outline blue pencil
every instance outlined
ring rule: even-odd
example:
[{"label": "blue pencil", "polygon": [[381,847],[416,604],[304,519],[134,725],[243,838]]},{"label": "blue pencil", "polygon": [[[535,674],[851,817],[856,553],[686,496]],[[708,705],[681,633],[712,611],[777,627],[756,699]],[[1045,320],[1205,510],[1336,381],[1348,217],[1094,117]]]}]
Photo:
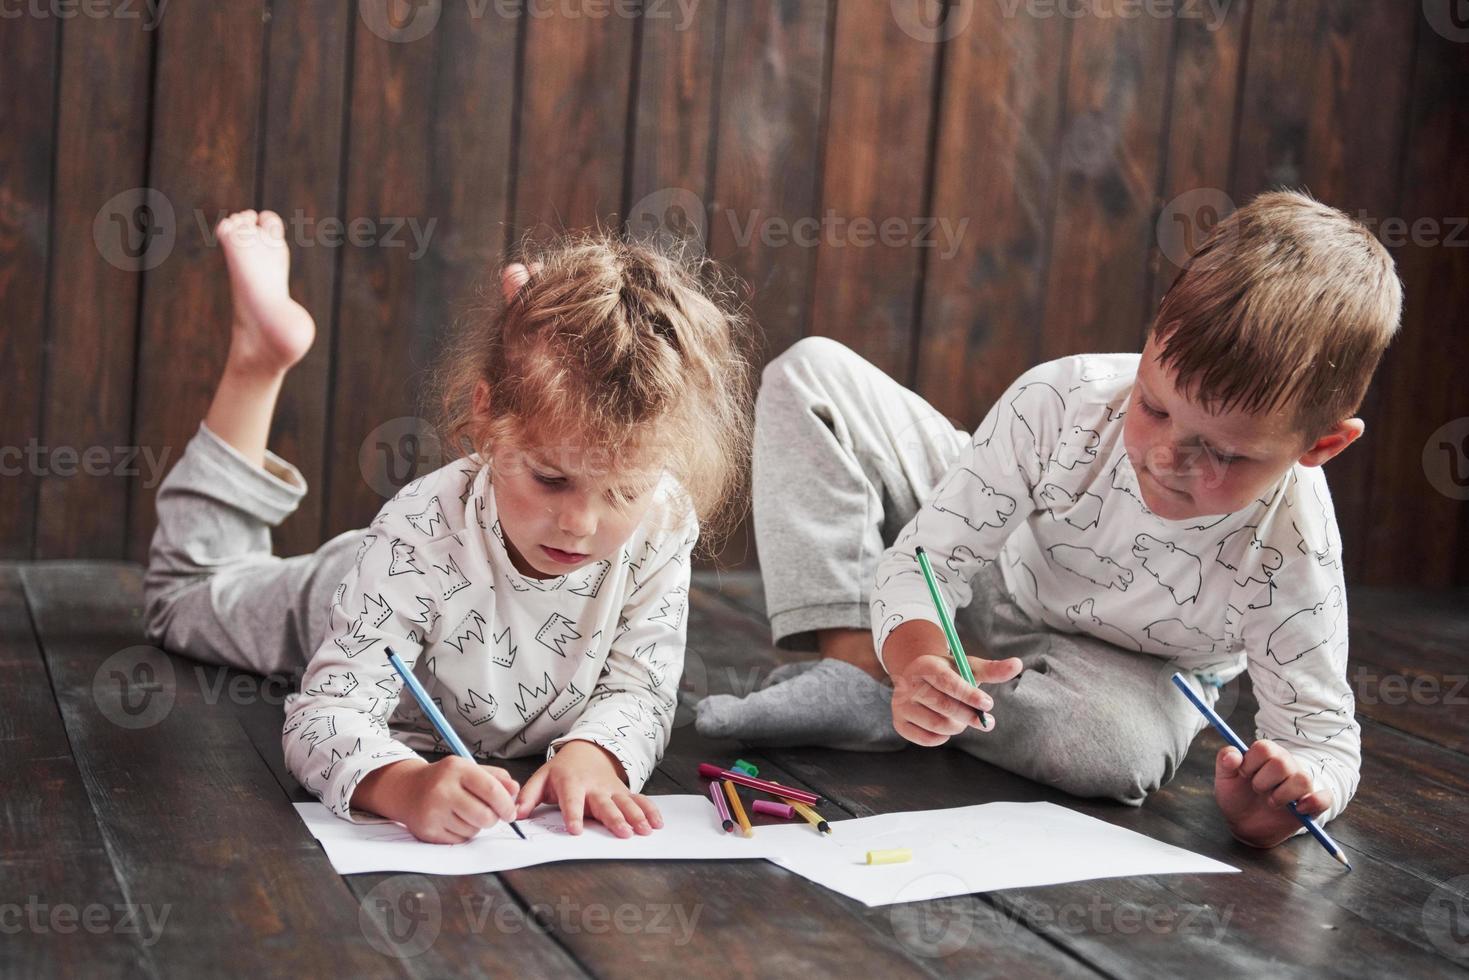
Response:
[{"label": "blue pencil", "polygon": [[[390,662],[400,675],[406,687],[412,694],[445,743],[458,755],[471,761],[476,761],[473,755],[454,730],[417,679],[398,656],[389,648],[385,648]],[[513,819],[509,825],[523,841],[526,837]]]},{"label": "blue pencil", "polygon": [[[1176,672],[1172,676],[1172,681],[1225,739],[1243,755],[1248,751],[1248,747],[1216,712],[1198,697],[1180,673]],[[1334,858],[1350,871],[1352,867],[1341,848],[1325,833],[1311,816],[1299,812],[1295,801],[1290,801],[1287,806],[1307,830],[1327,851]]]}]

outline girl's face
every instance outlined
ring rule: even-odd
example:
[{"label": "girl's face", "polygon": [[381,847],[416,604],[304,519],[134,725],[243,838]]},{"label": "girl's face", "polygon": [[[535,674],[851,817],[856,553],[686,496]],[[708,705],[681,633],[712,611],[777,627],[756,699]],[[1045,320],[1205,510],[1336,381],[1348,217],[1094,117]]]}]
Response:
[{"label": "girl's face", "polygon": [[646,516],[662,470],[639,461],[639,465],[614,465],[608,454],[581,446],[498,447],[492,454],[491,478],[499,518],[512,562],[521,574],[540,579],[563,575],[615,554]]}]

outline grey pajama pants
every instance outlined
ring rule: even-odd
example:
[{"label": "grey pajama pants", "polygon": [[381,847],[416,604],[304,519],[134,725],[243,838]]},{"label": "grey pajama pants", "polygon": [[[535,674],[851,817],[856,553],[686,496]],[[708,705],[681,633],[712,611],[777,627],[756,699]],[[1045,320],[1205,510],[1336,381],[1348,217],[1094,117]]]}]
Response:
[{"label": "grey pajama pants", "polygon": [[[753,481],[755,532],[774,641],[785,649],[815,649],[814,630],[870,627],[869,603],[878,559],[927,498],[970,439],[931,406],[845,346],[826,338],[802,339],[766,367],[757,402]],[[1123,650],[1092,637],[1056,631],[1032,621],[1008,595],[995,563],[973,581],[974,600],[956,616],[956,627],[992,658],[1019,657],[1026,669],[1015,681],[986,687],[995,699],[996,728],[987,734],[970,729],[949,743],[998,766],[1080,796],[1108,797],[1135,805],[1172,777],[1204,720],[1167,682],[1173,670],[1164,659]],[[1204,698],[1217,699],[1217,688],[1204,687]]]},{"label": "grey pajama pants", "polygon": [[198,660],[262,674],[299,674],[327,631],[333,594],[352,564],[362,531],[349,531],[335,537],[310,554],[286,558],[273,556],[270,529],[294,511],[308,490],[296,467],[267,451],[264,469],[256,466],[202,423],[178,461],[160,486],[156,496],[157,522],[144,581],[146,636],[149,642]]}]

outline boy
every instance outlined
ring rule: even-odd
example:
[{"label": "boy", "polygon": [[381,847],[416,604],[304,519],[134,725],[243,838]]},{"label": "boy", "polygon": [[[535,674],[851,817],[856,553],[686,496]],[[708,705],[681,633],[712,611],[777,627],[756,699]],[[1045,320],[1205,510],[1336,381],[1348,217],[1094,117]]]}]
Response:
[{"label": "boy", "polygon": [[[699,706],[699,731],[767,745],[815,744],[872,750],[953,742],[982,759],[1078,795],[1111,797],[1135,805],[1171,777],[1204,721],[1167,680],[1178,669],[1212,702],[1226,683],[1248,668],[1260,703],[1257,739],[1243,756],[1228,746],[1216,758],[1215,798],[1236,838],[1270,847],[1302,830],[1285,803],[1327,821],[1342,811],[1359,781],[1360,744],[1346,672],[1347,628],[1340,540],[1321,466],[1361,436],[1363,423],[1353,415],[1399,322],[1402,291],[1386,250],[1360,224],[1300,193],[1262,195],[1219,223],[1164,298],[1141,355],[1076,355],[1031,368],[1000,398],[972,438],[847,349],[827,340],[805,339],[768,367],[758,404],[754,478],[756,526],[774,637],[785,648],[818,646],[822,660],[785,667],[772,685],[744,699],[711,697]],[[983,691],[964,685],[954,670],[915,556],[919,545],[928,551],[946,601],[992,659],[970,658]],[[994,713],[984,729],[975,709]]]}]

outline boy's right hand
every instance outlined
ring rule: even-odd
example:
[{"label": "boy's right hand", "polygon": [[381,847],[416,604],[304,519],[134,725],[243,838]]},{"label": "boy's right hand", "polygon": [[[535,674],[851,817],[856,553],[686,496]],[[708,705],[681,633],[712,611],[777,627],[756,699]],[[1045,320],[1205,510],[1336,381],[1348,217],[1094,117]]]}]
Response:
[{"label": "boy's right hand", "polygon": [[502,820],[515,820],[515,799],[521,787],[503,768],[482,765],[458,756],[448,756],[432,764],[422,760],[404,760],[371,772],[354,791],[352,804],[401,822],[420,840],[432,843],[461,843],[474,837],[480,829],[491,827]]},{"label": "boy's right hand", "polygon": [[[942,631],[928,621],[911,620],[895,628],[884,645],[883,658],[893,682],[892,712],[894,728],[903,738],[922,746],[938,746],[970,727],[989,732],[995,725],[991,716],[988,725],[982,724],[978,711],[992,711],[994,701],[989,694],[967,683],[956,670]],[[1012,679],[1022,671],[1024,665],[1016,658],[996,661],[970,656],[968,660],[977,683],[1000,683]]]}]

